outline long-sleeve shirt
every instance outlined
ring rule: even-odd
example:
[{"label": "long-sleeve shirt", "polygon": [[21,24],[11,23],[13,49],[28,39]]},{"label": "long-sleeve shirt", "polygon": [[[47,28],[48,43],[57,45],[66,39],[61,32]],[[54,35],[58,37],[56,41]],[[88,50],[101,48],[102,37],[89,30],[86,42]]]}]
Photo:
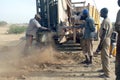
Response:
[{"label": "long-sleeve shirt", "polygon": [[85,29],[83,38],[85,39],[89,39],[93,38],[92,33],[93,32],[95,31],[95,26],[94,21],[91,17],[87,17],[89,18],[86,18],[85,23]]}]

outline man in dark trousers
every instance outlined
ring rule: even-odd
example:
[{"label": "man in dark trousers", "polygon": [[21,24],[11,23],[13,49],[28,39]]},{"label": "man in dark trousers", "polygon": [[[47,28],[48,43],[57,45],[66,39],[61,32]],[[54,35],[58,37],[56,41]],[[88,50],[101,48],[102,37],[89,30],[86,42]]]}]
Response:
[{"label": "man in dark trousers", "polygon": [[[120,80],[120,9],[117,14],[115,25],[115,29],[118,33],[117,47],[116,60],[115,66],[116,80]],[[118,5],[120,8],[120,0],[118,0]]]}]

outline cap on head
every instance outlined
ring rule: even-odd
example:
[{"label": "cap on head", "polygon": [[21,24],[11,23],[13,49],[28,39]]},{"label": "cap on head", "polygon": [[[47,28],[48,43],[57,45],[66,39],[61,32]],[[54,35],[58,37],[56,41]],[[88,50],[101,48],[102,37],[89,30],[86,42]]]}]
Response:
[{"label": "cap on head", "polygon": [[35,14],[35,18],[41,19],[40,18],[42,17],[38,14]]},{"label": "cap on head", "polygon": [[85,9],[82,11],[83,15],[89,15],[89,13],[88,9]]},{"label": "cap on head", "polygon": [[102,8],[100,12],[106,14],[108,14],[108,9],[106,8]]}]

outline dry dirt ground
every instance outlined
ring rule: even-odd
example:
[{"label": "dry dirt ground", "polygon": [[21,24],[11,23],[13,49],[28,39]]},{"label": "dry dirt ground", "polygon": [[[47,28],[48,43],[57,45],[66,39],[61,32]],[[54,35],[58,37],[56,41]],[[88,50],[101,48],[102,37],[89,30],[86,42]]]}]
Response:
[{"label": "dry dirt ground", "polygon": [[[47,46],[45,46],[42,48],[36,47],[32,47],[28,56],[24,56],[23,53],[24,46],[25,44],[24,33],[15,35],[13,34],[7,34],[7,29],[8,31],[9,26],[5,26],[7,27],[0,27],[0,80],[115,80],[114,69],[114,58],[111,58],[111,65],[110,63],[111,69],[111,78],[108,79],[104,78],[99,78],[100,75],[104,73],[100,72],[97,71],[103,68],[101,68],[101,63],[100,54],[98,57],[94,57],[93,64],[93,65],[88,67],[88,66],[81,64],[77,64],[80,62],[84,60],[84,58],[82,52],[82,51],[79,53],[61,53],[55,50],[51,45]],[[94,42],[94,50],[96,49],[98,42]]]}]

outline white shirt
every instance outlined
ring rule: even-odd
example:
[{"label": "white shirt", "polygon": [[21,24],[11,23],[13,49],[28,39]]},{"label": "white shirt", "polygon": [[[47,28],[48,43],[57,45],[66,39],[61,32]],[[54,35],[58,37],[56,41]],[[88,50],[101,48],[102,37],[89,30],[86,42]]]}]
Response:
[{"label": "white shirt", "polygon": [[41,26],[38,21],[34,18],[30,20],[29,23],[28,27],[26,31],[26,34],[31,35],[33,35],[33,37],[36,37],[36,33],[38,29],[39,28],[46,29],[46,28]]}]

